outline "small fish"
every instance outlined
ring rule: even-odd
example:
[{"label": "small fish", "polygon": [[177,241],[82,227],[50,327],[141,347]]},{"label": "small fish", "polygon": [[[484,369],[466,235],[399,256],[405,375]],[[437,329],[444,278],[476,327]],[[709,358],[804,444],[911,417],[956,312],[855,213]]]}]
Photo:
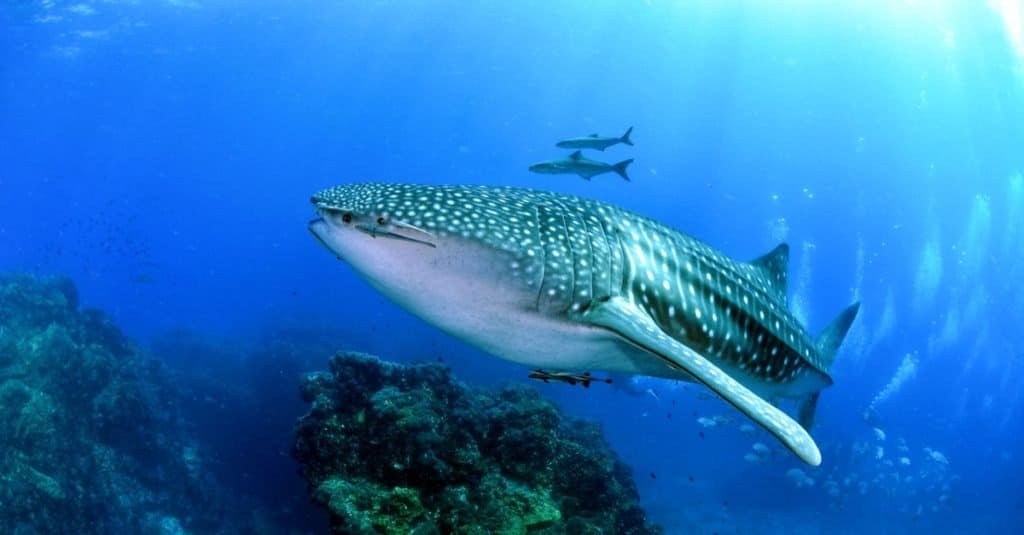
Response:
[{"label": "small fish", "polygon": [[798,468],[792,468],[786,472],[786,477],[792,481],[796,486],[798,488],[813,487],[815,483],[814,479],[810,477],[802,470]]},{"label": "small fish", "polygon": [[555,145],[560,148],[577,149],[593,149],[603,151],[609,147],[620,143],[631,146],[633,145],[630,137],[633,127],[629,127],[627,131],[620,137],[602,137],[595,133],[588,136],[572,138],[560,141]]},{"label": "small fish", "polygon": [[719,424],[713,419],[705,417],[701,417],[697,419],[697,423],[706,428],[714,427]]},{"label": "small fish", "polygon": [[739,431],[743,434],[747,435],[752,434],[755,432],[755,427],[749,424],[743,424],[739,427]]},{"label": "small fish", "polygon": [[924,450],[928,457],[932,460],[936,462],[948,466],[949,462],[945,455],[940,452],[927,447]]},{"label": "small fish", "polygon": [[581,151],[577,150],[567,158],[538,163],[530,166],[528,171],[541,174],[575,174],[587,180],[603,173],[614,172],[625,180],[630,181],[626,171],[628,166],[632,163],[634,159],[627,159],[615,164],[611,164],[587,159],[583,156]]},{"label": "small fish", "polygon": [[596,378],[591,376],[590,372],[586,372],[582,374],[578,374],[567,372],[551,372],[539,369],[535,369],[529,374],[528,378],[533,379],[540,380],[546,383],[551,381],[562,382],[574,386],[581,384],[584,388],[588,388],[593,381],[609,384],[613,383],[611,378]]},{"label": "small fish", "polygon": [[711,418],[716,424],[723,425],[730,425],[735,423],[735,419],[729,416],[721,415],[715,415]]}]

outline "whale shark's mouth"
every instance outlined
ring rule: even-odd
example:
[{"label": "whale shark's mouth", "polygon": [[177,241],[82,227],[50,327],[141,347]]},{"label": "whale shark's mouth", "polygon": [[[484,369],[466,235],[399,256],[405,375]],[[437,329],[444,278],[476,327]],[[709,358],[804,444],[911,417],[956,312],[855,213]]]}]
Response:
[{"label": "whale shark's mouth", "polygon": [[326,226],[327,222],[321,217],[317,217],[317,218],[310,220],[307,225],[307,230],[311,233],[321,246],[331,251],[331,249],[321,236],[319,232],[315,229],[319,226]]}]

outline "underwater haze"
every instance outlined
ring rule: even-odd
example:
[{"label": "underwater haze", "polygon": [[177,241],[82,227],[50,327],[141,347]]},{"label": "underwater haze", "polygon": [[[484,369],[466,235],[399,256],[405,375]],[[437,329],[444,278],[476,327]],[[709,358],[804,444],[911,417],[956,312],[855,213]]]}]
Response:
[{"label": "underwater haze", "polygon": [[[292,450],[296,421],[308,408],[299,395],[303,374],[328,369],[334,350],[355,350],[400,363],[443,362],[467,386],[498,389],[510,383],[537,391],[568,417],[597,421],[612,450],[630,470],[647,521],[670,533],[1018,533],[1024,527],[1024,262],[1024,4],[1020,0],[780,1],[452,1],[13,0],[0,5],[0,273],[68,277],[83,307],[99,309],[145,354],[167,367],[167,391],[181,392],[178,416],[147,421],[145,429],[163,428],[160,446],[208,460],[201,471],[218,489],[177,496],[182,506],[224,495],[226,513],[143,520],[122,529],[158,533],[347,533],[311,502]],[[440,331],[382,296],[309,234],[310,196],[328,187],[365,181],[516,186],[596,199],[655,219],[744,262],[789,243],[788,304],[794,316],[816,335],[849,303],[862,303],[821,395],[813,432],[824,462],[811,467],[700,384],[622,375],[585,387],[528,380],[529,368],[497,359]],[[571,156],[557,141],[593,134],[618,137],[632,126],[631,141],[583,154],[608,165],[632,158],[627,175],[532,174],[530,165]],[[16,450],[32,446],[19,426],[0,442],[0,472],[6,481],[47,471]],[[6,524],[24,533],[47,533],[55,527],[19,518]],[[0,385],[0,413],[14,400],[42,398]],[[31,381],[0,358],[0,381]],[[0,351],[17,324],[0,310]],[[60,512],[67,488],[42,500]],[[78,400],[83,415],[100,410],[95,400]],[[555,534],[565,519],[537,524]],[[54,488],[35,474],[33,488]],[[46,347],[12,339],[18,349]]]}]

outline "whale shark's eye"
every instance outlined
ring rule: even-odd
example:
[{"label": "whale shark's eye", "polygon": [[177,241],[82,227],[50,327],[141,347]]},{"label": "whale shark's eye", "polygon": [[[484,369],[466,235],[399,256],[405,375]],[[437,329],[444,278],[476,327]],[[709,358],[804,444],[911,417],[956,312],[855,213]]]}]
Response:
[{"label": "whale shark's eye", "polygon": [[382,226],[387,224],[387,219],[383,216],[381,216],[377,218],[377,224]]},{"label": "whale shark's eye", "polygon": [[347,223],[351,223],[351,222],[353,218],[352,214],[349,212],[347,212],[342,215],[342,221],[347,224]]}]

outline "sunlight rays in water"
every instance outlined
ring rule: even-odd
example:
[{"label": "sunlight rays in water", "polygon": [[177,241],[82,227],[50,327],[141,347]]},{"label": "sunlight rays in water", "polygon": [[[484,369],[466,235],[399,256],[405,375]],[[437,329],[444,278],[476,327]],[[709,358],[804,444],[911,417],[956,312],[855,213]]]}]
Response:
[{"label": "sunlight rays in water", "polygon": [[999,17],[1002,20],[1010,46],[1020,59],[1024,61],[1024,8],[1019,0],[989,0],[988,5]]},{"label": "sunlight rays in water", "polygon": [[874,345],[889,337],[893,333],[897,323],[896,304],[895,294],[891,286],[887,291],[879,320],[875,330],[874,341]]},{"label": "sunlight rays in water", "polygon": [[[952,389],[956,400],[946,422],[952,424],[970,416],[975,409],[991,412],[993,420],[1005,429],[1020,412],[1013,405],[1019,402],[1022,380],[1019,371],[1024,362],[1018,355],[1020,342],[1014,321],[1024,310],[1018,303],[1024,299],[1024,291],[1018,282],[1024,270],[1023,233],[1020,229],[1024,221],[1024,179],[1019,172],[1011,172],[1003,187],[970,195],[960,204],[964,219],[953,223],[960,230],[952,231],[929,216],[923,243],[909,278],[911,284],[906,293],[907,311],[899,310],[899,286],[889,286],[879,317],[873,324],[872,341],[867,351],[883,347],[886,340],[899,343],[892,335],[904,324],[928,326],[930,333],[922,344],[899,349],[905,356],[887,383],[868,404],[864,417],[874,419],[887,400],[914,383],[923,370],[933,374],[936,366],[952,366],[956,373]],[[982,378],[992,386],[984,389],[967,387]],[[942,241],[940,231],[957,235],[953,240]],[[1009,305],[999,305],[1003,295],[1009,298]]]},{"label": "sunlight rays in water", "polygon": [[800,265],[798,270],[790,308],[795,318],[803,325],[807,326],[811,317],[811,311],[810,302],[812,270],[811,266],[816,247],[812,241],[804,240],[801,245]]},{"label": "sunlight rays in water", "polygon": [[943,263],[940,243],[937,230],[931,239],[926,242],[920,256],[914,284],[914,299],[913,304],[915,315],[920,316],[930,310],[935,299],[943,276]]},{"label": "sunlight rays in water", "polygon": [[866,251],[864,239],[862,234],[858,233],[857,238],[857,245],[854,282],[851,293],[852,301],[857,302],[862,300],[862,293],[863,289],[865,272],[867,263]]},{"label": "sunlight rays in water", "polygon": [[1006,214],[1004,236],[1002,247],[1004,255],[1019,255],[1024,249],[1021,239],[1024,234],[1020,231],[1024,223],[1024,176],[1019,172],[1010,177],[1005,203]]},{"label": "sunlight rays in water", "polygon": [[934,355],[942,352],[955,344],[959,337],[960,329],[960,314],[959,309],[954,302],[946,314],[936,335],[931,338],[929,342],[929,355]]},{"label": "sunlight rays in water", "polygon": [[990,199],[987,195],[977,194],[973,199],[967,226],[958,245],[960,272],[960,279],[962,283],[975,279],[989,259],[989,247],[992,225],[992,215]]}]

